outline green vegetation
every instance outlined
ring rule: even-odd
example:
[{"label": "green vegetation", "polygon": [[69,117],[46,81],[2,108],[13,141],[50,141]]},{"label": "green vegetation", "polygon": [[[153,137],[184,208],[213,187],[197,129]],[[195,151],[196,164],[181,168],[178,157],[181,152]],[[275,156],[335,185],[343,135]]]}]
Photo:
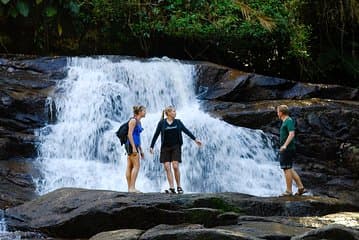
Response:
[{"label": "green vegetation", "polygon": [[200,199],[194,202],[193,206],[190,207],[195,208],[210,208],[219,210],[223,212],[228,212],[243,213],[243,211],[239,208],[227,202],[223,199],[218,197],[210,197],[212,198],[208,198]]},{"label": "green vegetation", "polygon": [[359,44],[356,34],[359,29],[359,0],[213,0],[39,0],[0,0],[0,51],[6,53],[56,54],[69,55],[98,54],[111,54],[134,55],[143,57],[158,56],[166,56],[185,59],[206,60],[247,71],[304,81],[334,83],[358,86],[359,66],[357,51]]}]

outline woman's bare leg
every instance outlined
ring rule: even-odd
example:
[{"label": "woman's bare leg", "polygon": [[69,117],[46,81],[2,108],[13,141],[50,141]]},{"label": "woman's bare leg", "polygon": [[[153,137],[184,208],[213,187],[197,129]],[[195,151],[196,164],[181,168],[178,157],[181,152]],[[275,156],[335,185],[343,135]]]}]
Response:
[{"label": "woman's bare leg", "polygon": [[132,164],[130,157],[129,155],[127,158],[126,176],[126,178],[128,187],[128,191],[130,190],[131,176],[131,172],[133,167]]},{"label": "woman's bare leg", "polygon": [[130,181],[129,192],[138,192],[138,191],[135,187],[136,182],[140,166],[140,163],[139,154],[131,154],[129,157],[131,161],[132,166]]},{"label": "woman's bare leg", "polygon": [[170,188],[174,188],[173,176],[171,168],[171,163],[169,162],[165,162],[164,164],[165,172],[166,170],[167,179],[169,183]]},{"label": "woman's bare leg", "polygon": [[181,187],[180,179],[180,175],[179,162],[177,161],[173,161],[172,164],[173,169],[175,178],[177,185],[177,187]]}]

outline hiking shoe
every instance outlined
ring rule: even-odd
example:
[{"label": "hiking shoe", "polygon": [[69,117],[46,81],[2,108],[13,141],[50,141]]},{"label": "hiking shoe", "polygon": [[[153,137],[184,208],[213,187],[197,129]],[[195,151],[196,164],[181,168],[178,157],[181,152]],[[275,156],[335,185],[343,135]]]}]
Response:
[{"label": "hiking shoe", "polygon": [[302,188],[298,188],[298,190],[295,194],[296,196],[300,196],[303,195],[303,194],[308,192],[304,187]]}]

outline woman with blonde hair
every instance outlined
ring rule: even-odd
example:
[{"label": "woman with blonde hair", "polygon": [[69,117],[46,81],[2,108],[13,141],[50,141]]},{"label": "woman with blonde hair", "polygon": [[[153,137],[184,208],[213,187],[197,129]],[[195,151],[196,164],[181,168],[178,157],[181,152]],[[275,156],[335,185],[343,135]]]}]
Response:
[{"label": "woman with blonde hair", "polygon": [[128,155],[127,162],[126,174],[126,178],[128,186],[128,192],[132,192],[139,193],[140,191],[136,189],[135,185],[137,177],[140,167],[140,156],[143,160],[144,156],[143,151],[141,147],[141,142],[140,135],[143,130],[141,123],[141,119],[145,117],[146,113],[146,108],[141,105],[139,106],[133,106],[133,112],[134,116],[129,120],[128,125],[128,139],[125,144],[125,148]]},{"label": "woman with blonde hair", "polygon": [[[176,193],[174,186],[172,167],[177,185],[177,194],[183,194],[183,190],[181,186],[180,179],[180,174],[179,165],[182,161],[181,156],[181,147],[183,143],[182,132],[189,136],[199,146],[203,145],[184,125],[180,119],[176,119],[176,110],[173,106],[169,106],[164,109],[162,114],[162,118],[158,124],[151,143],[150,147],[150,151],[153,155],[153,148],[158,137],[161,133],[161,142],[160,161],[164,166],[169,184],[170,188],[164,192],[169,193]],[[163,118],[165,114],[167,118]]]}]

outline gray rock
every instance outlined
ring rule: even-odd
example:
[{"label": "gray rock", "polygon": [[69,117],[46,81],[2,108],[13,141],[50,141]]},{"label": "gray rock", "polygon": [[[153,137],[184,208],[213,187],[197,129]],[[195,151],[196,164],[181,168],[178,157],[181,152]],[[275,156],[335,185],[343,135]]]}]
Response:
[{"label": "gray rock", "polygon": [[205,228],[200,225],[191,225],[185,224],[183,225],[177,225],[173,226],[169,225],[159,225],[145,232],[140,238],[140,240],[166,240],[171,239],[196,240],[200,240],[204,239],[209,240],[256,240],[257,238],[248,235],[240,232],[236,232],[228,230],[222,229],[211,229]]},{"label": "gray rock", "polygon": [[324,239],[329,240],[359,240],[359,231],[354,229],[349,228],[342,225],[329,225],[324,227],[310,231],[301,235],[291,238],[291,240],[320,240]]},{"label": "gray rock", "polygon": [[261,239],[289,239],[294,236],[304,233],[312,229],[302,227],[289,225],[276,222],[266,221],[263,222],[259,221],[242,221],[237,225],[216,227],[216,229],[220,229],[229,230],[233,232],[240,232]]},{"label": "gray rock", "polygon": [[292,220],[303,225],[304,226],[314,228],[318,228],[323,227],[330,224],[343,225],[347,227],[355,228],[359,229],[359,212],[338,212],[340,213],[336,213],[323,216],[317,216],[307,217],[295,218]]},{"label": "gray rock", "polygon": [[[279,197],[263,198],[240,194],[232,193],[171,195],[155,193],[141,194],[132,194],[98,190],[72,189],[59,189],[22,205],[6,210],[5,216],[10,229],[45,232],[54,237],[81,238],[87,238],[101,232],[122,229],[148,229],[161,224],[174,225],[192,222],[210,225],[223,225],[218,219],[228,220],[228,215],[233,221],[234,213],[222,213],[237,211],[235,213],[264,216],[304,216],[323,215],[340,211],[357,211],[359,207],[342,202],[336,199],[313,197]],[[223,224],[229,224],[225,220]]]},{"label": "gray rock", "polygon": [[97,234],[89,239],[90,240],[138,240],[141,235],[143,232],[143,230],[133,229],[121,229],[123,230],[119,230],[104,232]]},{"label": "gray rock", "polygon": [[35,185],[32,177],[35,177],[36,175],[31,165],[28,160],[14,160],[9,161],[0,161],[0,208],[2,209],[16,206],[22,204],[33,199],[38,196],[35,192]]}]

